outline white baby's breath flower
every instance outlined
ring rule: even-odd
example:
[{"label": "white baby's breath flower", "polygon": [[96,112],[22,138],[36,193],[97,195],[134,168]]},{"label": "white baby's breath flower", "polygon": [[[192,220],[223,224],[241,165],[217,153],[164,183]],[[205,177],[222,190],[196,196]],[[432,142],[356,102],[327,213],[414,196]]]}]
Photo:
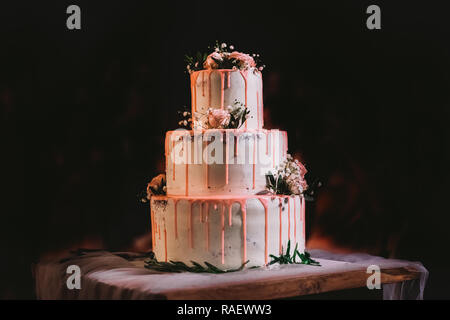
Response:
[{"label": "white baby's breath flower", "polygon": [[226,43],[222,43],[221,46],[221,48],[226,48],[227,46],[227,44]]},{"label": "white baby's breath flower", "polygon": [[229,46],[230,50],[234,50],[234,46],[232,45]]},{"label": "white baby's breath flower", "polygon": [[[287,187],[289,192],[284,194],[298,195],[303,193],[308,187],[304,176],[307,172],[303,165],[297,160],[294,160],[290,154],[287,154],[286,159],[277,166],[272,170],[272,175],[277,179],[282,179]],[[286,192],[286,190],[282,191],[276,190],[278,185],[268,185],[267,188],[271,191],[276,193],[279,192]]]},{"label": "white baby's breath flower", "polygon": [[183,117],[186,117],[188,114],[188,112],[186,111],[183,112]]}]

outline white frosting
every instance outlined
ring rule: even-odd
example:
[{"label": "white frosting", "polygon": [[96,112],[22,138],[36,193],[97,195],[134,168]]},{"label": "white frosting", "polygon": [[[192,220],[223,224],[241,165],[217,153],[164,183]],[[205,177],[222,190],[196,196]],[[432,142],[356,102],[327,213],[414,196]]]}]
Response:
[{"label": "white frosting", "polygon": [[[153,196],[150,201],[152,218],[152,237],[153,249],[159,261],[208,262],[222,269],[238,268],[244,261],[249,260],[248,266],[261,266],[270,262],[270,254],[278,256],[281,252],[281,245],[285,250],[289,238],[293,249],[298,243],[298,250],[303,253],[305,246],[304,198],[300,196],[255,195],[266,188],[265,174],[286,159],[287,149],[287,134],[284,130],[263,130],[262,77],[259,71],[251,69],[247,73],[236,70],[204,70],[191,73],[192,111],[205,114],[209,108],[224,108],[237,100],[245,105],[251,112],[242,129],[217,129],[200,131],[196,122],[193,131],[182,130],[168,131],[165,142],[167,196]],[[229,212],[231,212],[231,224],[229,224]]]},{"label": "white frosting", "polygon": [[[151,203],[155,231],[154,235],[154,251],[159,261],[182,261],[189,264],[191,260],[201,263],[206,261],[222,269],[237,268],[245,261],[249,260],[248,266],[261,266],[271,261],[270,254],[278,256],[280,252],[280,230],[283,250],[285,252],[288,240],[291,242],[291,254],[297,242],[300,253],[304,251],[305,242],[304,225],[304,216],[302,216],[302,205],[305,201],[298,196],[292,197],[251,196],[237,198],[227,197],[153,197]],[[230,227],[228,209],[230,203],[232,203],[232,219]],[[263,201],[267,202],[267,226],[265,220],[266,216]],[[280,198],[282,207],[281,214],[281,230],[280,227]],[[243,211],[240,204],[245,206],[245,225]],[[246,237],[244,250],[244,225]],[[177,214],[175,218],[175,202],[177,206]],[[222,209],[224,205],[223,218],[222,223]],[[222,225],[224,230],[222,240]]]},{"label": "white frosting", "polygon": [[[262,90],[263,86],[261,73],[255,69],[251,69],[248,71],[222,69],[218,70],[203,70],[191,73],[191,80],[192,111],[206,115],[208,108],[219,109],[232,105],[236,100],[245,105],[245,101],[250,112],[245,127],[248,129],[258,129],[263,127],[263,101]],[[194,120],[194,128],[198,127]]]},{"label": "white frosting", "polygon": [[[287,148],[287,133],[283,130],[262,130],[248,131],[222,130],[207,130],[203,132],[181,131],[169,131],[166,136],[166,161],[167,195],[248,195],[257,193],[265,189],[266,183],[265,174],[286,158]],[[186,164],[185,146],[188,146],[187,150],[188,164]]]}]

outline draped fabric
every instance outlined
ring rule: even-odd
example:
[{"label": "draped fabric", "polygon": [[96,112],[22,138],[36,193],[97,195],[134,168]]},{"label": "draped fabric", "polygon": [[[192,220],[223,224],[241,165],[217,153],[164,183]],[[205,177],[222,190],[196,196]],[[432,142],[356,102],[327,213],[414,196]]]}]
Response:
[{"label": "draped fabric", "polygon": [[[34,272],[36,284],[36,294],[38,299],[164,299],[166,290],[191,289],[195,288],[204,289],[213,284],[218,285],[223,285],[262,280],[272,277],[286,277],[298,275],[302,271],[312,275],[318,274],[359,270],[373,264],[379,265],[381,269],[386,268],[402,267],[406,265],[411,266],[420,271],[421,275],[419,279],[383,285],[383,298],[387,300],[398,299],[423,299],[423,293],[428,275],[427,271],[419,261],[413,263],[406,261],[386,259],[365,254],[336,254],[320,250],[310,250],[312,257],[321,261],[322,267],[306,265],[273,265],[268,268],[250,269],[224,274],[190,273],[159,273],[143,268],[142,263],[134,263],[130,261],[139,258],[137,262],[142,262],[142,255],[128,252],[114,253],[103,251],[78,252],[57,260],[42,261],[34,267]],[[71,274],[67,274],[67,268],[72,265],[77,265],[81,271],[81,288],[69,290],[66,283]]]}]

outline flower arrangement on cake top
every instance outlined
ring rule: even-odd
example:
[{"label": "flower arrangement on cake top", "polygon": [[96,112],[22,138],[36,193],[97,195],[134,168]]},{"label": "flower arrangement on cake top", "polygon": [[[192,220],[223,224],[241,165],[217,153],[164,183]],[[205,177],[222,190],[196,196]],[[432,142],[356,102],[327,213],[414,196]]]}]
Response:
[{"label": "flower arrangement on cake top", "polygon": [[233,45],[228,46],[225,42],[220,44],[217,40],[215,46],[211,48],[214,52],[208,53],[203,53],[197,52],[196,56],[185,55],[185,60],[187,63],[186,67],[188,72],[191,73],[195,71],[213,69],[223,69],[246,70],[252,69],[262,71],[265,66],[261,63],[259,54],[247,54],[233,50],[235,49]]},{"label": "flower arrangement on cake top", "polygon": [[305,179],[306,172],[308,172],[303,164],[299,160],[295,159],[288,153],[285,161],[284,161],[271,172],[266,175],[266,186],[267,190],[274,194],[293,195],[299,195],[304,193],[308,189],[308,185]]}]

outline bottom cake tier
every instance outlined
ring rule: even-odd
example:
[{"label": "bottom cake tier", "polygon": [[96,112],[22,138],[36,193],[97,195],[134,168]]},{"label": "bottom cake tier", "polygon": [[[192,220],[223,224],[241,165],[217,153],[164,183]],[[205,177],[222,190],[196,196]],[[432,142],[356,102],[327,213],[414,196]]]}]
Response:
[{"label": "bottom cake tier", "polygon": [[299,252],[304,252],[305,244],[305,202],[302,196],[259,195],[243,196],[210,196],[206,197],[184,196],[172,196],[152,196],[150,203],[151,211],[153,250],[158,261],[181,261],[189,265],[194,261],[204,265],[205,261],[223,270],[240,267],[244,262],[248,261],[245,267],[261,266],[271,262],[270,254],[278,256],[281,252],[285,252],[289,239],[292,249],[297,243]]}]

